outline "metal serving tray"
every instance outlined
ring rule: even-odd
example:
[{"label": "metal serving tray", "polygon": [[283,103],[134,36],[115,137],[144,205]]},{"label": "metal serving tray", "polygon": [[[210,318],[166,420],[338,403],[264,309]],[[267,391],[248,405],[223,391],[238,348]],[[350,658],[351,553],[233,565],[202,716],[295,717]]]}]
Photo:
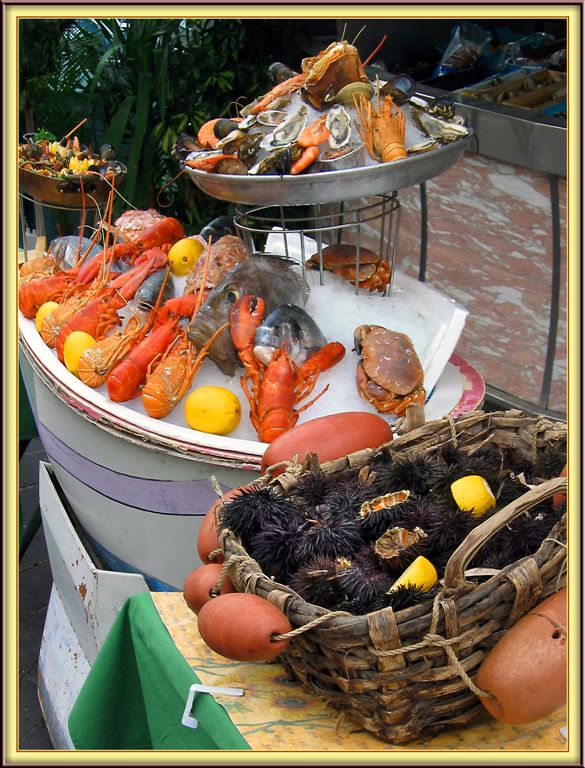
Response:
[{"label": "metal serving tray", "polygon": [[448,170],[460,157],[469,145],[472,134],[471,130],[469,135],[437,149],[389,163],[335,171],[327,171],[297,176],[255,175],[244,176],[209,173],[185,167],[187,173],[193,182],[204,192],[215,198],[231,202],[253,205],[297,205],[335,202],[388,193],[424,182]]}]

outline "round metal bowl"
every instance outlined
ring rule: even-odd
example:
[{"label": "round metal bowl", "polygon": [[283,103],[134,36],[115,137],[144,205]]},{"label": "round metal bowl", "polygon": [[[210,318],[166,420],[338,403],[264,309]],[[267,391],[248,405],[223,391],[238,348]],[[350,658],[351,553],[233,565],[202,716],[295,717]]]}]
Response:
[{"label": "round metal bowl", "polygon": [[75,209],[83,208],[81,189],[81,183],[86,194],[86,206],[105,203],[110,192],[111,186],[104,178],[104,174],[114,166],[117,170],[115,180],[116,190],[122,185],[127,171],[126,166],[114,160],[102,167],[100,173],[74,174],[65,179],[60,179],[42,175],[19,167],[19,183],[20,191],[29,195],[41,203]]},{"label": "round metal bowl", "polygon": [[442,173],[452,166],[469,146],[472,134],[471,130],[467,136],[434,150],[389,163],[332,171],[323,171],[295,176],[259,175],[232,175],[209,173],[184,166],[186,172],[196,186],[212,197],[230,202],[254,205],[296,205],[334,202],[387,193],[422,183]]}]

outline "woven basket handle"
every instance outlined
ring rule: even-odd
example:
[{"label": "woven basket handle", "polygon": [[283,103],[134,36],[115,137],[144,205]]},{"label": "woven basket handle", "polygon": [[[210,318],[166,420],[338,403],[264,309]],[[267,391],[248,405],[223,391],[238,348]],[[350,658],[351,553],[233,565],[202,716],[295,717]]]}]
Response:
[{"label": "woven basket handle", "polygon": [[530,490],[514,501],[494,514],[472,530],[451,556],[445,568],[444,581],[446,589],[456,589],[467,586],[473,586],[465,580],[464,574],[467,565],[484,544],[498,531],[521,514],[531,508],[536,504],[560,492],[566,492],[567,484],[567,478],[559,477],[545,482]]}]

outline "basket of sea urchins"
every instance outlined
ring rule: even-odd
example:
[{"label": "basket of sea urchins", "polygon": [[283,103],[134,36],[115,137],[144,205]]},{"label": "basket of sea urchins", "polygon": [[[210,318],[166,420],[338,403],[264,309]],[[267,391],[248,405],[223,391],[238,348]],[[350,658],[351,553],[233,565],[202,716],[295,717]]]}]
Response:
[{"label": "basket of sea urchins", "polygon": [[566,464],[566,424],[507,412],[476,412],[432,422],[400,436],[376,450],[365,450],[319,466],[312,457],[292,462],[277,476],[273,470],[219,504],[218,531],[224,558],[224,570],[237,592],[252,592],[281,609],[291,624],[290,641],[278,659],[304,688],[325,699],[348,718],[384,740],[397,744],[432,735],[444,728],[468,723],[482,711],[474,678],[485,655],[520,618],[566,584],[566,478],[560,476]]}]

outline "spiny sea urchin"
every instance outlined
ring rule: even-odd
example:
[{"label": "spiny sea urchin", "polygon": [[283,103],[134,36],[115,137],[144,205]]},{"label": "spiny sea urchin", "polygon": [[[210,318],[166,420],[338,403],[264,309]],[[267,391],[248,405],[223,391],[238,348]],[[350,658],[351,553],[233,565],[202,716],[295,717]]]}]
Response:
[{"label": "spiny sea urchin", "polygon": [[366,547],[357,551],[351,559],[351,566],[339,571],[338,578],[339,587],[344,597],[343,602],[352,607],[345,609],[359,614],[368,612],[373,601],[390,588],[392,581],[391,577],[382,570],[376,557],[371,548]]},{"label": "spiny sea urchin", "polygon": [[249,488],[245,488],[226,502],[220,514],[220,528],[229,528],[243,542],[244,546],[248,546],[252,535],[263,529],[268,522],[276,524],[298,514],[295,506],[291,501],[280,495],[271,487],[252,484]]},{"label": "spiny sea urchin", "polygon": [[390,607],[396,612],[420,603],[433,599],[436,589],[425,592],[421,589],[410,585],[401,585],[391,592],[385,592],[378,596],[372,603],[370,607],[370,612],[384,609]]},{"label": "spiny sea urchin", "polygon": [[436,456],[424,454],[411,454],[400,456],[395,456],[392,462],[384,466],[376,467],[376,476],[373,482],[373,486],[379,495],[400,490],[409,490],[412,494],[424,495],[432,489],[441,467],[441,462]]},{"label": "spiny sea urchin", "polygon": [[335,558],[342,555],[350,556],[362,543],[359,522],[342,518],[337,519],[321,507],[320,507],[307,514],[295,539],[291,544],[294,549],[296,558],[301,565],[318,556]]},{"label": "spiny sea urchin", "polygon": [[296,514],[275,521],[265,523],[262,528],[251,536],[248,550],[250,555],[257,561],[266,575],[274,578],[280,582],[287,582],[291,575],[298,567],[298,562],[295,549],[292,543],[297,537],[302,523],[302,518]]},{"label": "spiny sea urchin", "polygon": [[336,484],[336,480],[331,474],[326,474],[317,468],[309,470],[300,477],[294,492],[295,497],[308,507],[312,508],[323,503],[324,498],[332,491]]},{"label": "spiny sea urchin", "polygon": [[567,461],[566,447],[565,442],[561,444],[547,444],[542,451],[538,453],[534,464],[534,475],[542,479],[551,479],[559,476],[563,469]]},{"label": "spiny sea urchin", "polygon": [[289,581],[289,586],[308,602],[331,610],[342,598],[337,579],[338,567],[335,559],[319,556],[310,560],[293,574]]}]

